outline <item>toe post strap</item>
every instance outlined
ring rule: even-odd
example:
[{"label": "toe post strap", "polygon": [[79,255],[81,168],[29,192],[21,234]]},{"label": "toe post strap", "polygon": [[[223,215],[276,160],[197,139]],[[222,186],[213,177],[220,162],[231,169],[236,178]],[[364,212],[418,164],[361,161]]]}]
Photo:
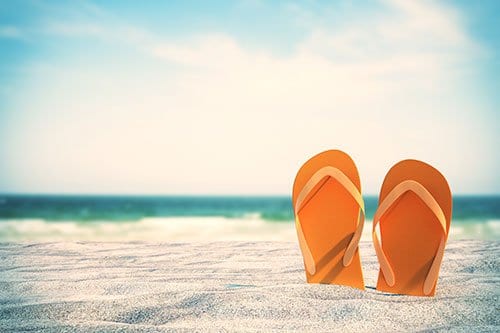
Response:
[{"label": "toe post strap", "polygon": [[300,247],[303,255],[306,268],[311,275],[315,274],[316,270],[316,265],[310,249],[306,241],[299,218],[299,212],[313,196],[309,196],[315,187],[319,184],[329,178],[334,179],[341,184],[354,199],[360,208],[357,223],[356,229],[347,247],[343,257],[343,266],[345,267],[350,265],[356,252],[362,232],[364,223],[365,215],[364,202],[361,193],[353,182],[339,169],[332,166],[327,166],[320,169],[313,174],[306,183],[298,195],[294,205],[295,223],[298,235]]},{"label": "toe post strap", "polygon": [[377,227],[382,217],[389,212],[392,208],[396,206],[400,198],[406,193],[411,191],[417,195],[429,208],[437,218],[441,227],[442,236],[431,266],[429,270],[425,281],[423,290],[425,295],[430,294],[437,280],[442,259],[447,236],[447,227],[446,218],[439,204],[427,189],[421,184],[413,180],[406,180],[395,186],[380,204],[374,216],[373,221],[372,236],[375,249],[380,264],[380,268],[387,283],[391,287],[395,285],[396,279],[394,272],[383,249],[377,233]]}]

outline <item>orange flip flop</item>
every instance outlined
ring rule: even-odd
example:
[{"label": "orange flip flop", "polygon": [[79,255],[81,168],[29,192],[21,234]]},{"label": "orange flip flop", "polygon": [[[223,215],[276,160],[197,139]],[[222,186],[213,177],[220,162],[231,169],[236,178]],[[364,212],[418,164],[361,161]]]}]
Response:
[{"label": "orange flip flop", "polygon": [[306,271],[306,278],[309,283],[339,284],[364,289],[364,282],[358,248],[364,222],[364,205],[358,172],[353,160],[344,152],[337,150],[330,150],[321,153],[311,158],[300,168],[294,182],[292,199],[294,208],[297,233]]},{"label": "orange flip flop", "polygon": [[[437,281],[450,226],[452,210],[452,196],[447,181],[441,173],[431,166],[420,161],[412,160],[405,160],[398,163],[391,168],[384,179],[379,199],[379,206],[374,216],[372,234],[375,249],[380,265],[380,269],[377,286],[377,290],[394,293],[421,296],[433,296],[435,292]],[[380,242],[377,233],[377,226],[380,227]]]}]

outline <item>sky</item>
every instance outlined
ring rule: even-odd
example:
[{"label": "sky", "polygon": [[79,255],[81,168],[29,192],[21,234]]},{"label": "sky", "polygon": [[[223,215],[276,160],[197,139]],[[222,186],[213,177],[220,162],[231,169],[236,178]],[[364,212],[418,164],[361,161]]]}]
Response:
[{"label": "sky", "polygon": [[0,1],[0,193],[172,194],[194,194],[289,195],[296,172],[309,157],[326,149],[341,149],[351,155],[358,167],[364,194],[377,194],[388,169],[401,159],[412,158],[430,163],[444,174],[455,194],[500,194],[500,109],[500,44],[499,1],[410,1],[392,0],[370,1],[181,1],[110,1]]}]

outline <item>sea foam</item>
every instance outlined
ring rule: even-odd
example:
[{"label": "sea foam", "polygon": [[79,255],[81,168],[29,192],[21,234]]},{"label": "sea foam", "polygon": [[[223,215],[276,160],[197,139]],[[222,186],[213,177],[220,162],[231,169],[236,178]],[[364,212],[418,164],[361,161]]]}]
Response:
[{"label": "sea foam", "polygon": [[0,221],[0,242],[35,241],[160,241],[164,242],[222,241],[231,240],[248,241],[253,240],[288,241],[296,239],[294,225],[290,223],[270,223],[255,215],[239,218],[213,217],[182,217],[144,218],[137,221],[94,221],[85,223],[74,221],[46,221],[38,219],[4,220]]},{"label": "sea foam", "polygon": [[[240,218],[232,218],[216,216],[212,217],[161,217],[143,218],[137,221],[94,221],[90,222],[72,221],[48,221],[41,219],[20,219],[0,220],[0,242],[35,241],[147,241],[174,242],[221,241],[296,241],[296,233],[293,221],[283,222],[270,222],[264,219],[258,214],[248,214]],[[500,239],[500,220],[489,220],[484,222],[462,221],[452,221],[449,239]],[[371,240],[372,221],[366,220],[361,240]]]}]

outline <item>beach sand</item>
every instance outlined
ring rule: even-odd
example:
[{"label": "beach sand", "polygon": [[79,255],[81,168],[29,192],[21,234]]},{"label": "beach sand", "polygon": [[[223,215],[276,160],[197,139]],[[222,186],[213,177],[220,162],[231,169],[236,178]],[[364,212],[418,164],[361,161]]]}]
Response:
[{"label": "beach sand", "polygon": [[0,332],[37,331],[60,331],[75,332],[104,331],[216,331],[276,331],[347,332],[416,331],[420,330],[469,332],[484,331],[500,331],[500,241],[449,241],[447,247],[435,297],[431,298],[385,294],[375,290],[378,266],[371,242],[361,241],[360,248],[367,289],[363,291],[348,287],[332,285],[313,285],[305,283],[302,261],[297,244],[292,242],[146,243],[142,242],[116,243],[0,243]]}]

